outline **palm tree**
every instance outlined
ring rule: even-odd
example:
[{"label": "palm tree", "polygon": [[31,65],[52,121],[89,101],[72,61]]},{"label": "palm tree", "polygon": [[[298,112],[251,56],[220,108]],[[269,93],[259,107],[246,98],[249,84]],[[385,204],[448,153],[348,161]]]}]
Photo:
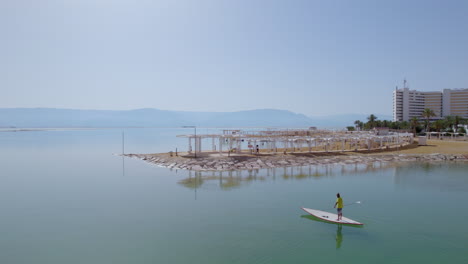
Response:
[{"label": "palm tree", "polygon": [[401,125],[401,122],[399,121],[395,121],[391,123],[390,127],[393,129],[399,129]]},{"label": "palm tree", "polygon": [[382,122],[382,127],[389,127],[391,122],[392,121],[384,120]]},{"label": "palm tree", "polygon": [[433,124],[434,127],[439,134],[439,139],[440,137],[440,130],[446,126],[446,122],[443,120],[436,120]]},{"label": "palm tree", "polygon": [[375,127],[375,123],[378,118],[373,114],[371,114],[368,118],[367,116],[368,122],[368,123],[371,129]]},{"label": "palm tree", "polygon": [[[461,117],[460,120],[460,124],[467,125],[468,123],[468,119],[466,118]],[[465,133],[466,135],[466,131],[467,132],[463,126],[461,127],[459,132],[461,133]]]},{"label": "palm tree", "polygon": [[455,116],[454,117],[454,121],[455,131],[453,132],[458,132],[458,126],[463,120],[463,118],[457,115]]},{"label": "palm tree", "polygon": [[383,127],[382,122],[381,120],[376,120],[374,124],[376,128],[377,127]]},{"label": "palm tree", "polygon": [[460,118],[460,124],[468,124],[468,119],[464,118]]},{"label": "palm tree", "polygon": [[424,109],[422,113],[422,117],[426,119],[426,134],[430,133],[429,132],[429,120],[430,118],[435,116],[435,114],[432,109],[427,108],[425,109]]},{"label": "palm tree", "polygon": [[410,122],[410,126],[413,130],[413,135],[416,136],[416,130],[419,125],[419,121],[418,118],[414,117],[412,118],[411,118]]},{"label": "palm tree", "polygon": [[402,121],[400,124],[400,128],[403,129],[407,129],[411,126],[410,125],[408,121]]},{"label": "palm tree", "polygon": [[455,117],[453,116],[446,116],[444,120],[444,121],[449,128],[452,128],[454,125],[455,121]]},{"label": "palm tree", "polygon": [[355,120],[357,121],[354,121],[355,126],[361,130],[363,125],[363,123],[359,120]]}]

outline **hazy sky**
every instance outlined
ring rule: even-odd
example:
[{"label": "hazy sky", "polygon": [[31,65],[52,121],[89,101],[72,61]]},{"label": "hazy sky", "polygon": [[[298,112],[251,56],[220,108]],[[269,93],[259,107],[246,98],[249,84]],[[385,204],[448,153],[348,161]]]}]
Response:
[{"label": "hazy sky", "polygon": [[154,108],[170,110],[205,111],[232,111],[265,108],[285,109],[312,116],[331,114],[358,113],[392,114],[392,92],[405,76],[411,89],[440,90],[444,88],[468,88],[468,1],[377,1],[326,0],[322,1],[223,0],[127,0],[0,0],[0,107],[45,107],[91,109],[121,109]]}]

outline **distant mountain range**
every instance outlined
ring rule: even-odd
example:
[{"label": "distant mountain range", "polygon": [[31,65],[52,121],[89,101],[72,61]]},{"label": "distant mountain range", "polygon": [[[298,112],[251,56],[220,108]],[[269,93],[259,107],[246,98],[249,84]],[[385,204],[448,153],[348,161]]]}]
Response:
[{"label": "distant mountain range", "polygon": [[[191,125],[202,127],[308,127],[313,126],[321,128],[342,128],[354,124],[355,120],[366,121],[366,115],[340,115],[316,117],[310,117],[285,110],[265,109],[231,112],[195,112],[173,111],[154,109],[143,109],[119,111],[105,110],[85,110],[42,108],[0,108],[0,127],[34,128],[67,127],[149,127],[175,127]],[[377,115],[379,120],[390,119],[390,117]]]}]

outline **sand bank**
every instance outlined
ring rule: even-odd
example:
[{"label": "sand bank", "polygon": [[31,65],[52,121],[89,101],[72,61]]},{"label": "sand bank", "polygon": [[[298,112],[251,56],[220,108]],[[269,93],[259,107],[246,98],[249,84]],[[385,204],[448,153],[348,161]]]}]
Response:
[{"label": "sand bank", "polygon": [[152,154],[127,154],[124,156],[140,159],[158,166],[176,169],[182,169],[198,171],[217,171],[244,170],[315,165],[336,164],[346,165],[347,164],[368,164],[376,162],[382,162],[386,163],[395,162],[444,162],[448,161],[457,162],[468,162],[468,142],[455,142],[429,141],[427,146],[420,146],[413,144],[397,150],[384,151],[332,153],[307,153],[269,154],[249,155],[245,154],[237,155],[220,155],[216,153],[199,153],[198,159],[191,156],[177,156],[166,153]]}]

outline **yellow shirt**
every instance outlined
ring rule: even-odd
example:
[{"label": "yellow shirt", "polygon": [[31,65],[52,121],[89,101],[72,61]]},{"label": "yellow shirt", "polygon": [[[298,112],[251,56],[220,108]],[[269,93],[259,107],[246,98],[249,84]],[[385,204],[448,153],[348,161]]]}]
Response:
[{"label": "yellow shirt", "polygon": [[337,198],[336,202],[337,204],[337,208],[343,208],[343,200],[340,196],[340,198]]}]

